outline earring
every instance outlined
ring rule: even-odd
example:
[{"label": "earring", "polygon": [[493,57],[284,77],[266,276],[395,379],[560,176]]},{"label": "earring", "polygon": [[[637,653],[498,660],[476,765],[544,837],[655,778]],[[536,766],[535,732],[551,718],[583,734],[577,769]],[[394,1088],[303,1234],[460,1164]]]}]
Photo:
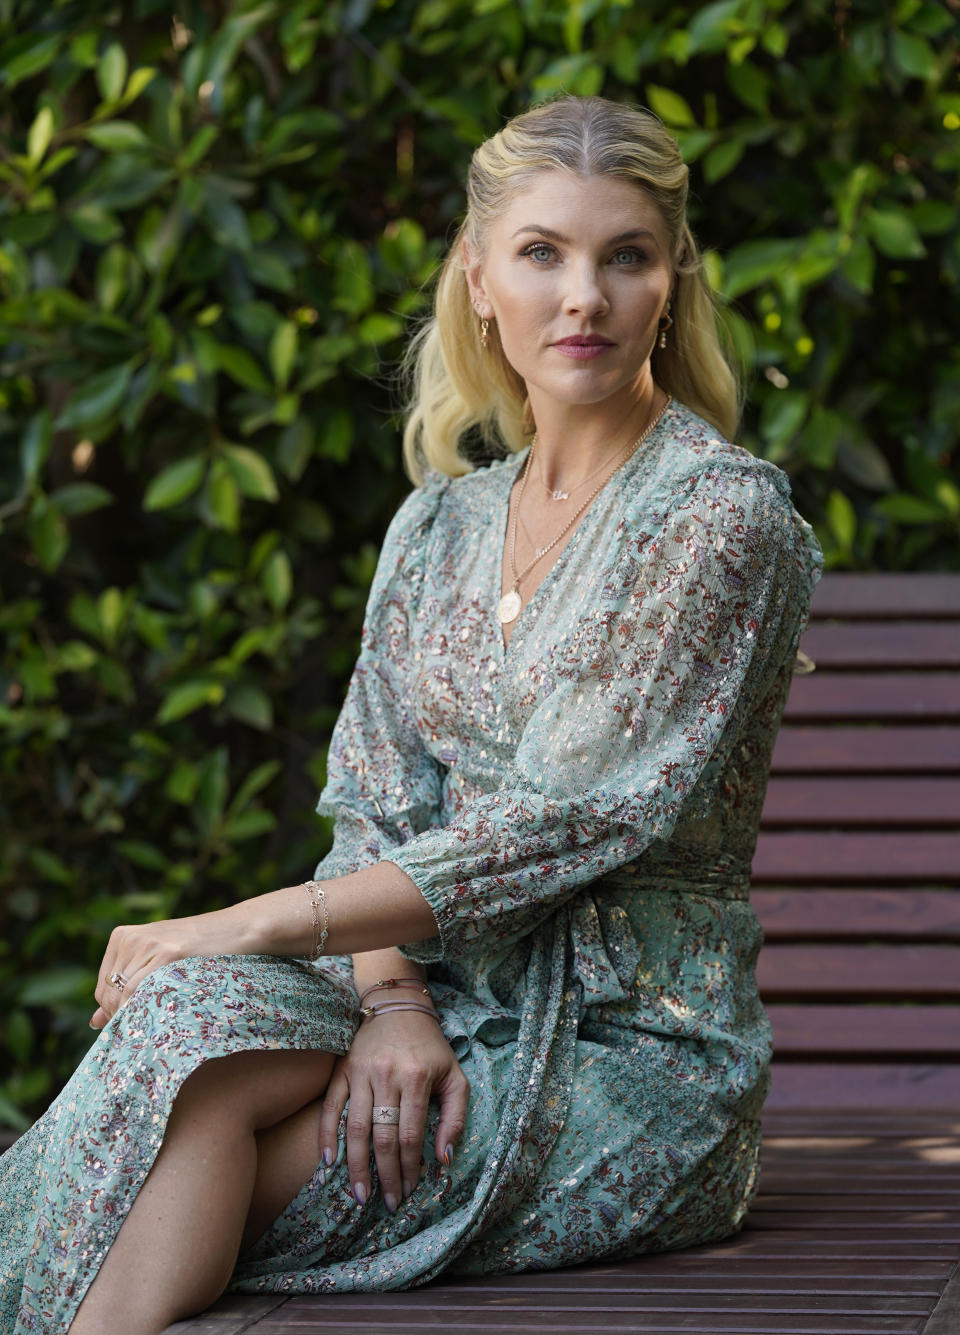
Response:
[{"label": "earring", "polygon": [[480,340],[482,348],[486,350],[489,342],[488,335],[489,323],[486,318],[481,318],[480,327]]},{"label": "earring", "polygon": [[659,347],[661,350],[666,348],[667,344],[667,332],[672,326],[674,322],[670,313],[671,305],[668,301],[667,313],[658,320],[658,328],[660,332],[659,341]]}]

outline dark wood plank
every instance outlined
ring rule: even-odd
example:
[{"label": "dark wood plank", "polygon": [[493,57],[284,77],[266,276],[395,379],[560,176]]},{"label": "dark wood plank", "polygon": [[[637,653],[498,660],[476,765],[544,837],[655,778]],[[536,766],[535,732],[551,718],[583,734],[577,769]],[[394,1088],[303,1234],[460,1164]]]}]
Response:
[{"label": "dark wood plank", "polygon": [[807,777],[772,777],[769,783],[762,814],[762,827],[822,825],[832,826],[905,827],[957,826],[960,821],[960,777],[857,776],[853,778],[818,775]]},{"label": "dark wood plank", "polygon": [[[437,1309],[416,1308],[402,1314],[385,1306],[379,1309],[360,1309],[350,1312],[333,1308],[323,1300],[293,1298],[275,1318],[268,1318],[256,1328],[259,1335],[286,1335],[307,1330],[344,1332],[361,1328],[370,1335],[390,1335],[394,1332],[444,1329],[464,1335],[551,1330],[579,1331],[591,1335],[609,1335],[611,1324],[609,1316],[572,1311],[561,1325],[555,1312],[545,1311],[456,1313],[448,1311],[445,1304]],[[730,1304],[709,1315],[709,1335],[817,1335],[919,1335],[930,1309],[904,1313],[867,1307],[860,1312],[845,1313],[829,1307],[821,1311],[777,1305],[767,1312]],[[640,1332],[644,1335],[670,1335],[674,1332],[693,1331],[705,1335],[703,1310],[665,1312],[639,1304],[633,1312],[617,1313],[616,1332]]]},{"label": "dark wood plank", "polygon": [[825,573],[815,588],[811,602],[811,619],[842,616],[883,619],[950,616],[960,616],[960,574],[949,572],[842,572],[830,571]]},{"label": "dark wood plank", "polygon": [[879,1107],[889,1111],[911,1109],[942,1110],[945,1117],[960,1106],[960,1067],[952,1064],[784,1062],[774,1060],[772,1071],[772,1087],[766,1106],[771,1110],[804,1110],[820,1116],[825,1109],[870,1111]]},{"label": "dark wood plank", "polygon": [[923,1335],[957,1335],[960,1330],[960,1267],[959,1265],[944,1290],[927,1323],[923,1328]]},{"label": "dark wood plank", "polygon": [[787,723],[779,733],[773,754],[771,768],[773,774],[799,772],[820,774],[873,772],[930,774],[940,771],[960,772],[960,728],[943,725],[913,727],[890,725],[879,727],[870,722],[857,727],[832,726],[810,727]]},{"label": "dark wood plank", "polygon": [[861,946],[855,945],[791,945],[768,943],[761,951],[757,968],[758,984],[765,1001],[803,997],[811,999],[917,998],[930,997],[946,1000],[960,998],[960,946],[894,945]]},{"label": "dark wood plank", "polygon": [[842,882],[880,883],[895,881],[926,881],[960,885],[960,834],[941,832],[920,833],[910,832],[761,832],[752,864],[753,883],[816,882],[835,884]]},{"label": "dark wood plank", "polygon": [[287,1295],[244,1296],[227,1294],[206,1311],[192,1318],[174,1323],[165,1328],[161,1335],[240,1335],[253,1329],[259,1330],[262,1319],[286,1303]]},{"label": "dark wood plank", "polygon": [[839,719],[844,721],[870,719],[924,720],[950,722],[960,718],[960,692],[957,688],[956,674],[941,672],[920,673],[914,672],[893,673],[831,672],[819,668],[813,674],[796,676],[793,680],[784,712],[786,721]]},{"label": "dark wood plank", "polygon": [[862,1056],[924,1060],[934,1057],[952,1056],[960,1059],[960,1006],[886,1006],[772,1005],[767,1008],[774,1032],[775,1048],[778,1055]]},{"label": "dark wood plank", "polygon": [[960,666],[960,622],[920,620],[906,624],[871,621],[821,621],[811,624],[801,639],[800,647],[816,664],[817,669],[886,669],[899,667],[925,669],[955,668]]},{"label": "dark wood plank", "polygon": [[752,892],[751,901],[768,941],[883,939],[960,941],[960,891],[923,889],[877,889],[865,887],[853,889],[757,889]]}]

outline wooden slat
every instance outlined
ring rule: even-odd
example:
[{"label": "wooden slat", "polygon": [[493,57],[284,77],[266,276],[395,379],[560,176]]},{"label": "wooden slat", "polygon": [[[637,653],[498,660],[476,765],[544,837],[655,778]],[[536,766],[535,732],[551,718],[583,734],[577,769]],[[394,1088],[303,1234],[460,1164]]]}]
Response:
[{"label": "wooden slat", "polygon": [[762,825],[768,828],[778,825],[842,825],[957,826],[960,822],[960,778],[899,777],[858,776],[854,779],[819,775],[806,778],[773,777],[769,782],[762,814]]},{"label": "wooden slat", "polygon": [[960,622],[934,621],[915,621],[906,626],[898,623],[822,621],[810,625],[801,640],[800,647],[815,663],[818,669],[885,669],[899,667],[927,669],[960,667]]},{"label": "wooden slat", "polygon": [[757,967],[757,980],[764,1000],[803,996],[810,999],[879,997],[884,999],[934,997],[944,1000],[960,998],[960,946],[892,945],[806,945],[766,944],[761,951]]},{"label": "wooden slat", "polygon": [[910,672],[897,673],[829,672],[819,667],[813,674],[796,676],[792,682],[784,713],[784,720],[823,720],[894,719],[905,720],[952,721],[960,718],[960,694],[955,673],[937,672],[924,673]]},{"label": "wooden slat", "polygon": [[916,773],[931,774],[944,771],[960,773],[960,728],[937,724],[921,727],[876,726],[869,723],[857,727],[829,726],[818,727],[784,726],[778,735],[771,762],[771,774],[806,773],[825,775],[833,773]]},{"label": "wooden slat", "polygon": [[811,605],[811,618],[844,617],[888,619],[951,616],[960,617],[960,574],[949,572],[860,573],[831,571],[826,573],[814,589]]},{"label": "wooden slat", "polygon": [[878,832],[844,833],[818,832],[804,833],[761,832],[752,865],[753,883],[816,882],[827,883],[850,882],[931,881],[947,885],[960,883],[960,833],[898,833]]},{"label": "wooden slat", "polygon": [[923,1329],[923,1335],[956,1335],[960,1330],[960,1267],[958,1267],[942,1294],[927,1324]]},{"label": "wooden slat", "polygon": [[768,941],[877,939],[882,938],[960,941],[960,891],[915,888],[886,890],[865,887],[854,889],[755,889],[750,898]]},{"label": "wooden slat", "polygon": [[766,1107],[771,1111],[802,1110],[823,1118],[825,1109],[868,1112],[880,1106],[889,1112],[914,1108],[928,1110],[941,1109],[945,1116],[960,1105],[960,1066],[948,1064],[787,1062],[774,1061],[771,1090]]},{"label": "wooden slat", "polygon": [[895,1055],[915,1060],[947,1055],[960,1059],[960,1006],[897,1007],[893,1006],[833,1006],[815,1005],[775,1005],[767,1008],[773,1028],[776,1054],[883,1056],[889,1059]]}]

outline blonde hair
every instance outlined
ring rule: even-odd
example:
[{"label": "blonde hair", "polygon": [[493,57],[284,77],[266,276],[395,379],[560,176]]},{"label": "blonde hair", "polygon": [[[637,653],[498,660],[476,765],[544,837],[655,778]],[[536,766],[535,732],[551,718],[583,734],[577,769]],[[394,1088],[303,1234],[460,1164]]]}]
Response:
[{"label": "blonde hair", "polygon": [[635,181],[657,205],[669,235],[674,276],[672,324],[665,349],[654,348],[652,366],[655,381],[667,392],[733,439],[740,416],[740,387],[721,346],[715,305],[686,216],[688,173],[676,142],[652,111],[594,96],[560,95],[514,117],[474,151],[467,176],[467,211],[439,272],[433,310],[411,337],[399,368],[400,385],[408,387],[404,404],[403,454],[406,472],[416,486],[423,482],[426,467],[457,477],[476,467],[461,451],[467,432],[478,431],[487,455],[522,450],[535,427],[524,381],[505,358],[499,337],[491,337],[486,351],[481,346],[462,256],[463,239],[474,254],[484,257],[491,225],[538,171],[564,169],[584,177],[604,175]]}]

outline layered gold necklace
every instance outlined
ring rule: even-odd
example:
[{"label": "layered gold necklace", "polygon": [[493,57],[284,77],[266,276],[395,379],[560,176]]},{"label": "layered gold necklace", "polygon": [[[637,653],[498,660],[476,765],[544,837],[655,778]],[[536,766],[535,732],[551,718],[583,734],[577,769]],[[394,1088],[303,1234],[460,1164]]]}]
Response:
[{"label": "layered gold necklace", "polygon": [[[534,435],[526,462],[512,522],[509,558],[513,582],[510,590],[501,597],[498,606],[498,616],[501,623],[508,624],[515,620],[523,606],[519,588],[521,582],[534,566],[549,553],[571,528],[604,487],[616,471],[631,458],[659,423],[671,402],[669,394],[661,408],[650,421],[640,436],[622,453],[602,481],[580,506],[563,527],[546,547],[536,549],[537,554],[519,574],[516,569],[515,552],[518,520],[526,482],[532,468],[537,435]],[[565,497],[552,494],[555,500]]]}]

